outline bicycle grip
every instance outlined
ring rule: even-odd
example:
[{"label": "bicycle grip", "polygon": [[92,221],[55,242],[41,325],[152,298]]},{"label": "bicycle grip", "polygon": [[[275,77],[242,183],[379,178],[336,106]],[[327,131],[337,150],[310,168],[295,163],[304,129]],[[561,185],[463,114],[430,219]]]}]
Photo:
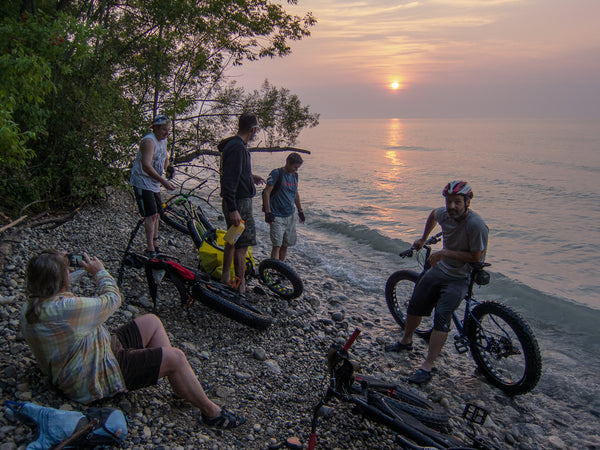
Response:
[{"label": "bicycle grip", "polygon": [[411,248],[407,250],[400,253],[399,254],[400,257],[412,257],[415,250],[418,250],[414,247],[411,247]]},{"label": "bicycle grip", "polygon": [[346,342],[343,347],[343,348],[346,352],[353,344],[361,332],[361,330],[357,328],[356,328]]}]

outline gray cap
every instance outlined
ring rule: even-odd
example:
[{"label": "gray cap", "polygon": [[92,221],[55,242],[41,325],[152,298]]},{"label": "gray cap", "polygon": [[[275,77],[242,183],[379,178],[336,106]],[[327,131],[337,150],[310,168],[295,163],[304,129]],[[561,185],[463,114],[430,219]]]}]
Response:
[{"label": "gray cap", "polygon": [[167,124],[171,121],[170,120],[166,115],[157,115],[154,119],[152,123],[154,124],[152,125],[162,125]]}]

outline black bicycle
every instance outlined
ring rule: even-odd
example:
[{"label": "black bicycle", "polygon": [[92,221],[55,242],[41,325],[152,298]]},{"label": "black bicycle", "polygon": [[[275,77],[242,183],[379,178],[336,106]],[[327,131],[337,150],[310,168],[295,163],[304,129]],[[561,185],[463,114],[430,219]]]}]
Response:
[{"label": "black bicycle", "polygon": [[[181,183],[178,194],[171,197],[163,204],[163,209],[160,214],[162,221],[173,228],[189,236],[200,253],[204,251],[223,253],[223,247],[218,241],[224,232],[213,227],[200,205],[203,200],[197,193],[206,182],[190,176]],[[303,283],[301,279],[292,268],[283,262],[272,258],[264,259],[256,266],[253,258],[249,255],[246,259],[246,268],[245,275],[247,281],[255,277],[272,292],[285,299],[293,299],[299,297],[303,291]],[[214,267],[204,267],[201,257],[200,262],[200,269],[211,273]],[[196,184],[193,188],[188,186],[190,181]]]},{"label": "black bicycle", "polygon": [[[530,327],[518,313],[505,304],[495,301],[480,301],[473,297],[474,285],[487,285],[490,281],[490,274],[483,268],[491,265],[487,263],[474,263],[467,292],[464,301],[464,314],[462,318],[456,310],[451,317],[457,331],[455,338],[455,348],[460,353],[465,353],[470,349],[472,356],[480,370],[490,383],[512,396],[529,392],[537,385],[542,373],[542,359],[537,341]],[[400,270],[392,274],[386,282],[385,295],[388,307],[397,323],[404,329],[406,309],[417,282],[430,267],[428,260],[432,246],[441,240],[442,233],[438,233],[427,240],[424,246],[423,270],[420,274],[411,270]],[[428,340],[432,330],[432,319],[424,317],[415,334],[423,339]],[[402,258],[411,257],[416,253],[422,255],[417,248],[413,247],[399,254]]]},{"label": "black bicycle", "polygon": [[164,281],[169,281],[175,286],[180,296],[180,306],[188,311],[188,318],[192,307],[197,301],[226,316],[245,325],[261,330],[268,328],[273,320],[272,316],[262,311],[255,305],[248,302],[247,298],[236,290],[212,279],[208,274],[185,266],[165,255],[161,255],[151,258],[128,251],[124,261],[125,265],[144,270],[150,294],[153,301],[153,310],[157,312],[158,298],[158,285]]},{"label": "black bicycle", "polygon": [[[222,259],[223,248],[218,242],[219,238],[224,232],[213,227],[202,208],[200,204],[205,201],[198,193],[207,182],[190,175],[179,185],[179,193],[169,198],[163,205],[160,215],[161,221],[170,227],[190,237],[200,255],[206,253],[212,254],[215,258],[211,268],[200,257],[199,264],[199,269],[213,276],[216,267],[223,267],[217,261]],[[246,281],[257,279],[272,292],[285,299],[293,299],[299,297],[303,291],[303,283],[301,279],[291,267],[281,261],[269,258],[261,261],[257,268],[252,257],[248,256],[246,260]],[[137,234],[144,223],[144,218],[141,218],[132,231],[122,257],[118,273],[118,282],[121,286],[125,269],[132,247]],[[195,185],[190,188],[190,182]]]},{"label": "black bicycle", "polygon": [[[373,377],[354,373],[354,368],[350,360],[348,351],[361,331],[356,329],[344,345],[332,344],[328,352],[327,361],[329,376],[329,383],[324,396],[314,407],[308,449],[313,450],[316,445],[316,430],[319,418],[329,416],[330,412],[326,405],[334,399],[354,405],[353,412],[373,420],[389,428],[397,433],[396,441],[402,448],[415,449],[489,449],[493,448],[465,428],[464,434],[473,439],[473,446],[467,446],[456,437],[445,433],[448,429],[448,414],[442,407],[412,392],[407,388],[397,384],[385,383]],[[487,412],[469,403],[462,416],[481,425],[487,416]]]}]

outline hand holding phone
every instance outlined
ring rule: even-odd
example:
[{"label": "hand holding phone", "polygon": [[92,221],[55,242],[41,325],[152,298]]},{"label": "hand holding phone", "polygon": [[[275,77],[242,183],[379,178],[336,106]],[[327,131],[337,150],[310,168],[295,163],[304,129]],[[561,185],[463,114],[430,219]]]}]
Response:
[{"label": "hand holding phone", "polygon": [[66,256],[68,260],[71,267],[81,267],[83,259],[83,255],[81,254],[67,254]]}]

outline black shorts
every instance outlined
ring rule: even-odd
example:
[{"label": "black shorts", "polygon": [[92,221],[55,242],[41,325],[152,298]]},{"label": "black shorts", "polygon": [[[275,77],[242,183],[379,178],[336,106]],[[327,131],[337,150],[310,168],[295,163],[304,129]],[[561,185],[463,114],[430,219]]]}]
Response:
[{"label": "black shorts", "polygon": [[128,391],[146,387],[156,385],[158,381],[162,359],[162,348],[158,347],[150,348],[144,348],[142,338],[137,325],[134,320],[120,327],[119,327],[111,337],[111,347],[119,365]]},{"label": "black shorts", "polygon": [[139,188],[134,186],[134,192],[139,211],[142,217],[149,217],[154,215],[162,211],[162,202],[161,197],[159,192],[155,192]]},{"label": "black shorts", "polygon": [[446,275],[436,266],[427,271],[418,282],[409,303],[407,310],[407,314],[418,316],[429,316],[435,306],[434,321],[433,329],[447,333],[450,329],[452,313],[457,309],[467,292],[468,286],[468,279],[456,279]]}]

